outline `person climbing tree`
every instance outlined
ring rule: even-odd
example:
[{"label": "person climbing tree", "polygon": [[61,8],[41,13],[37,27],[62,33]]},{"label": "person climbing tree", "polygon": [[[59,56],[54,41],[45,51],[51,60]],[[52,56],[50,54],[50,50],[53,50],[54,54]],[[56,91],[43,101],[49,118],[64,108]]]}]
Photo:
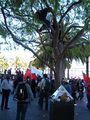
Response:
[{"label": "person climbing tree", "polygon": [[38,20],[41,20],[39,21],[43,22],[43,24],[39,31],[41,32],[41,31],[46,29],[47,27],[50,28],[51,28],[51,24],[49,20],[47,18],[47,14],[50,13],[51,8],[45,8],[41,10],[39,10],[34,14],[37,16]]}]

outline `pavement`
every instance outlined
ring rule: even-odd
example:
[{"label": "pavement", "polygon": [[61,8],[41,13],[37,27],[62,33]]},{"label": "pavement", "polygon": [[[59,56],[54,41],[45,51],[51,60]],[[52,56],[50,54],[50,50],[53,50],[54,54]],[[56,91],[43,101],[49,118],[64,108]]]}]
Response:
[{"label": "pavement", "polygon": [[90,120],[90,111],[88,111],[86,105],[87,105],[87,101],[86,94],[84,94],[84,98],[80,101],[78,99],[77,104],[75,107],[75,120]]},{"label": "pavement", "polygon": [[[31,105],[29,105],[26,115],[26,119],[24,120],[49,120],[49,111],[41,110],[39,109],[38,102],[38,98],[36,98],[32,101]],[[75,112],[74,120],[90,120],[90,111],[88,111],[86,107],[86,103],[87,101],[86,96],[82,99],[84,100],[78,101],[77,100],[77,105],[75,106],[75,110],[74,114]],[[16,103],[17,102],[13,101],[13,98],[11,94],[9,101],[9,105],[10,109],[9,110],[5,110],[1,111],[0,109],[0,120],[15,120],[16,114]],[[1,94],[0,96],[0,104],[1,102]]]},{"label": "pavement", "polygon": [[[49,115],[48,111],[42,110],[41,111],[38,105],[38,98],[35,98],[32,102],[28,107],[28,109],[26,115],[26,119],[24,120],[49,120]],[[16,101],[13,100],[13,96],[11,95],[9,99],[9,101],[8,105],[10,109],[9,110],[5,110],[1,111],[0,109],[0,120],[15,120],[16,116]],[[0,96],[0,105],[1,103],[1,94]]]}]

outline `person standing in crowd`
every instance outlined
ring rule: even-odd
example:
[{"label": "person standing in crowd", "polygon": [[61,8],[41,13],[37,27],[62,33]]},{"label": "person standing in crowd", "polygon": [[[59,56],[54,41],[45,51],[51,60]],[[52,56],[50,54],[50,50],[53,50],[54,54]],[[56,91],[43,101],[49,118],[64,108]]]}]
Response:
[{"label": "person standing in crowd", "polygon": [[31,88],[31,80],[29,76],[27,76],[26,80],[25,78],[26,82],[30,85]]},{"label": "person standing in crowd", "polygon": [[37,82],[37,77],[35,73],[32,73],[31,78],[31,89],[33,93],[34,98],[36,98],[36,94]]},{"label": "person standing in crowd", "polygon": [[64,80],[63,79],[62,84],[69,93],[71,96],[72,94],[72,88],[70,82],[69,84],[69,80]]},{"label": "person standing in crowd", "polygon": [[32,79],[31,84],[31,88],[34,98],[36,98],[36,92],[37,84],[35,79]]},{"label": "person standing in crowd", "polygon": [[29,102],[30,104],[33,99],[33,94],[29,84],[28,85],[27,81],[24,80],[23,82],[23,78],[22,75],[19,75],[18,78],[19,83],[18,84],[16,87],[13,98],[15,98],[13,99],[17,101],[17,107],[16,120],[25,120],[26,113],[28,106]]},{"label": "person standing in crowd", "polygon": [[1,109],[2,111],[5,107],[5,109],[9,109],[8,104],[9,97],[11,89],[11,86],[10,79],[9,75],[6,75],[6,78],[2,81],[1,85],[2,93],[2,98],[1,105]]},{"label": "person standing in crowd", "polygon": [[77,97],[76,95],[77,91],[77,82],[73,81],[71,86],[72,92],[72,94],[71,94],[74,100],[74,104],[76,105]]},{"label": "person standing in crowd", "polygon": [[11,75],[12,68],[11,68],[7,71],[8,75]]},{"label": "person standing in crowd", "polygon": [[40,87],[39,100],[39,105],[41,109],[43,109],[44,99],[45,101],[45,110],[48,110],[48,101],[50,93],[50,82],[48,78],[47,74],[44,74],[42,79],[38,84],[39,89]]},{"label": "person standing in crowd", "polygon": [[84,96],[84,84],[83,83],[79,83],[79,87],[78,91],[79,93],[78,100],[82,100]]},{"label": "person standing in crowd", "polygon": [[55,91],[55,81],[56,80],[52,79],[50,81],[50,95],[52,95]]}]

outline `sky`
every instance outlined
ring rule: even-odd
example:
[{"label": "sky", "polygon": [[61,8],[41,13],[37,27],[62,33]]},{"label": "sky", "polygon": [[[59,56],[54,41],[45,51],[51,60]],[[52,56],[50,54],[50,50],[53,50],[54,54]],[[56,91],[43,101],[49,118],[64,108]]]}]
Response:
[{"label": "sky", "polygon": [[[82,75],[83,72],[86,73],[86,64],[82,64],[81,61],[75,62],[77,61],[73,60],[69,73],[70,73],[70,78],[73,78],[71,77],[75,78],[79,78],[83,79],[83,73]],[[66,77],[67,75],[67,69],[66,71]]]},{"label": "sky", "polygon": [[2,51],[1,54],[7,58],[9,60],[16,57],[16,56],[21,58],[25,61],[31,61],[32,59],[33,54],[29,51],[27,50],[23,51],[25,50],[15,50],[17,51],[14,50],[12,51]]},{"label": "sky", "polygon": [[[32,58],[33,54],[28,50],[24,50],[24,48],[19,45],[19,46],[14,42],[11,40],[7,40],[11,42],[11,47],[10,44],[0,44],[0,53],[8,59],[8,60],[13,58],[17,56],[18,57],[23,58],[23,61],[25,58],[25,61],[30,61]],[[0,37],[0,41],[2,42],[6,42],[5,41],[4,39]]]}]

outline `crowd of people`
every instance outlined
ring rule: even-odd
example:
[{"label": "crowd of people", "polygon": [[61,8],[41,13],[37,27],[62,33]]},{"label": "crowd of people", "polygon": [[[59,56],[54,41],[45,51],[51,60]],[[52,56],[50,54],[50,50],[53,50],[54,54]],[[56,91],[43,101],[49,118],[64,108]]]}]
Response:
[{"label": "crowd of people", "polygon": [[[43,109],[44,105],[43,102],[44,104],[44,98],[45,100],[45,110],[48,110],[48,100],[50,95],[52,91],[50,91],[51,86],[54,91],[54,86],[50,85],[50,81],[46,73],[45,75],[44,73],[43,77],[42,77],[38,75],[37,78],[38,79],[30,79],[30,78],[28,75],[25,79],[23,76],[22,72],[20,71],[13,77],[12,78],[11,74],[5,74],[1,77],[0,82],[0,92],[2,97],[1,100],[1,110],[4,111],[4,109],[10,110],[8,109],[10,109],[8,105],[10,93],[11,94],[13,95],[13,100],[16,100],[17,102],[17,109],[16,120],[25,120],[25,117],[29,102],[30,104],[32,100],[38,97],[38,102],[39,108]],[[39,84],[43,83],[42,81],[44,81],[44,80],[48,82],[50,86],[48,90],[47,87],[44,92],[44,87],[46,87],[46,83],[44,82],[43,87]]]},{"label": "crowd of people", "polygon": [[68,81],[62,81],[62,83],[66,89],[71,95],[72,96],[74,101],[74,105],[77,105],[77,101],[80,100],[82,100],[83,99],[85,94],[86,94],[87,102],[87,106],[86,106],[89,111],[90,111],[90,79],[86,84],[83,79],[71,79],[67,82]]},{"label": "crowd of people", "polygon": [[[29,76],[26,77],[26,79],[24,79],[23,74],[20,72],[18,72],[17,75],[14,76],[14,78],[13,80],[9,74],[4,74],[2,78],[1,76],[0,83],[0,91],[2,96],[1,103],[1,110],[4,111],[4,109],[9,109],[8,102],[9,102],[9,98],[10,94],[13,94],[13,100],[16,100],[17,102],[17,111],[16,120],[20,120],[20,116],[21,118],[21,120],[25,120],[25,116],[28,106],[28,105],[33,99],[38,98],[38,104],[40,109],[43,110],[43,109],[48,110],[49,104],[48,105],[50,96],[54,93],[55,89],[55,87],[54,80],[50,79],[47,74],[43,74],[43,77],[42,77],[38,75],[36,79],[31,80]],[[62,84],[71,95],[73,97],[74,103],[75,104],[76,104],[78,100],[82,100],[84,96],[84,92],[86,92],[87,96],[87,107],[89,111],[90,109],[90,82],[86,85],[84,82],[84,80],[78,79],[79,80],[74,79],[66,80],[63,79],[61,84]],[[26,92],[24,93],[22,88],[28,92]],[[20,95],[19,93],[20,91]]]}]

